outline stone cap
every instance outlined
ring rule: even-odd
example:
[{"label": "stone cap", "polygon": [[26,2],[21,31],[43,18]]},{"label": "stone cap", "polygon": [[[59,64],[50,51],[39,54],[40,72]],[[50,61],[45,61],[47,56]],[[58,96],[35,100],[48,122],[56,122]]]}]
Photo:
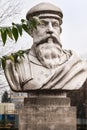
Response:
[{"label": "stone cap", "polygon": [[62,24],[63,13],[62,12],[60,8],[50,3],[47,3],[43,2],[41,3],[40,3],[33,7],[28,11],[26,15],[26,19],[28,20],[34,16],[39,16],[37,17],[41,16],[39,17],[44,17],[44,13],[45,15],[45,17],[52,17],[57,19],[62,22],[59,23]]}]

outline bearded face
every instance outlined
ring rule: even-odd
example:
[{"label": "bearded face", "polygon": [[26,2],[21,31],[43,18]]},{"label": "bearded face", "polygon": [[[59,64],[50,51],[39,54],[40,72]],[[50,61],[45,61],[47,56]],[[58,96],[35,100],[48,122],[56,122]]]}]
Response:
[{"label": "bearded face", "polygon": [[46,67],[51,68],[56,68],[54,67],[58,66],[60,57],[61,55],[62,50],[62,46],[60,42],[60,36],[59,38],[60,33],[60,29],[59,25],[58,20],[54,19],[48,19],[48,18],[44,20],[43,19],[42,24],[37,26],[37,30],[34,30],[33,36],[34,42],[33,48],[34,48],[36,55],[40,62]]}]

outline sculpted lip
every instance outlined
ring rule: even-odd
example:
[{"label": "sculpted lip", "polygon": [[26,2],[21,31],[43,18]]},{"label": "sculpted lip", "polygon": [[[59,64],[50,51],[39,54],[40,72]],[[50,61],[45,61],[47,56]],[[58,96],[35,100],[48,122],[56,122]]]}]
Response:
[{"label": "sculpted lip", "polygon": [[53,38],[48,38],[48,43],[53,43]]}]

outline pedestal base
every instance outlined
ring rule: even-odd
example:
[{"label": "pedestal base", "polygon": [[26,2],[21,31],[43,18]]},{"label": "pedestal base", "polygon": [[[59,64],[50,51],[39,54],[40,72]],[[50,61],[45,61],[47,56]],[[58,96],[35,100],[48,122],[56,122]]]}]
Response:
[{"label": "pedestal base", "polygon": [[21,109],[19,115],[19,130],[76,130],[76,108],[70,106],[70,99],[68,98],[62,98],[55,96],[50,96],[46,97],[40,96],[35,96],[37,97],[25,98],[24,101],[24,108]]}]

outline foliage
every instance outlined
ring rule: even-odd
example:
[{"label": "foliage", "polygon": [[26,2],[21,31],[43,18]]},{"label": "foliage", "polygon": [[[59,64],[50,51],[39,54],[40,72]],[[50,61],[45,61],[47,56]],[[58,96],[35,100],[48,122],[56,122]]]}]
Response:
[{"label": "foliage", "polygon": [[8,103],[11,102],[11,98],[8,97],[8,93],[9,92],[5,91],[2,96],[2,98],[1,102],[3,103],[7,103],[8,101]]},{"label": "foliage", "polygon": [[18,58],[24,57],[24,55],[25,51],[21,50],[19,50],[19,51],[15,53],[11,53],[11,55],[7,56],[8,55],[2,56],[1,61],[2,68],[5,69],[6,64],[6,60],[8,60],[8,59],[14,62],[18,62]]},{"label": "foliage", "polygon": [[36,17],[31,18],[33,19],[28,20],[28,21],[23,19],[21,20],[21,24],[12,23],[12,26],[10,27],[0,27],[0,32],[1,38],[3,42],[3,45],[5,45],[7,38],[8,37],[11,39],[16,41],[17,42],[19,36],[23,36],[22,35],[23,30],[28,33],[30,33],[34,27],[35,29],[38,23],[39,24],[40,24],[40,20]]},{"label": "foliage", "polygon": [[[21,24],[18,24],[12,23],[12,26],[10,27],[0,27],[0,31],[2,42],[3,40],[3,45],[5,45],[7,38],[8,37],[13,40],[17,41],[19,36],[22,36],[23,32],[24,31],[30,34],[33,29],[36,28],[37,28],[37,24],[39,24],[42,22],[38,19],[40,18],[34,17],[32,19],[28,20],[28,21],[23,19],[21,20]],[[12,54],[8,56],[6,55],[1,57],[0,60],[0,65],[2,65],[2,68],[5,69],[6,64],[6,60],[10,59],[11,61],[16,62],[17,62],[19,56],[19,58],[20,58],[24,56],[24,51],[23,50],[19,50],[19,51],[15,53],[10,53]]]}]

